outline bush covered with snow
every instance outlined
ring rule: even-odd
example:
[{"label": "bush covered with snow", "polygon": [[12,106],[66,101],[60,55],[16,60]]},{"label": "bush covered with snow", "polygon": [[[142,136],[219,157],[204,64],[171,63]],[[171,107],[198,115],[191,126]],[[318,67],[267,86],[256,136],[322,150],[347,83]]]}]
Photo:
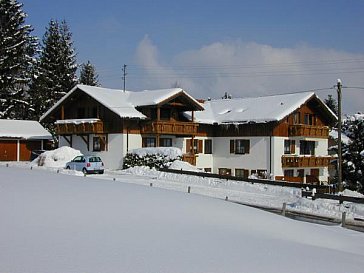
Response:
[{"label": "bush covered with snow", "polygon": [[70,161],[77,156],[82,155],[82,154],[79,150],[73,149],[74,148],[64,146],[54,150],[43,152],[39,157],[35,159],[32,163],[37,165],[46,167],[63,168],[65,167],[66,163]]},{"label": "bush covered with snow", "polygon": [[137,166],[146,166],[150,168],[156,168],[156,169],[168,167],[172,164],[173,161],[177,160],[181,160],[182,156],[182,152],[179,148],[171,147],[160,147],[156,148],[141,148],[132,150],[125,156],[123,166],[124,169]]}]

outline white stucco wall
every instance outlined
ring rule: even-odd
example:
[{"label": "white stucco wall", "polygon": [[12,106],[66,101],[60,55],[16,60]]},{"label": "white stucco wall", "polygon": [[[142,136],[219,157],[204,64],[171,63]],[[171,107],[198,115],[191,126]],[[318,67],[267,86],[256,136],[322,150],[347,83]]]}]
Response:
[{"label": "white stucco wall", "polygon": [[[269,173],[269,137],[216,137],[212,139],[214,148],[213,153],[213,172],[218,173],[218,168],[227,168],[232,169],[233,176],[236,168],[241,169],[258,170],[267,170]],[[230,139],[250,139],[250,150],[249,154],[230,154]]]},{"label": "white stucco wall", "polygon": [[[284,140],[289,138],[285,137],[272,137],[272,172],[271,172],[274,176],[283,176],[282,164],[281,159],[284,154]],[[297,152],[297,140],[296,142],[296,154]]]}]

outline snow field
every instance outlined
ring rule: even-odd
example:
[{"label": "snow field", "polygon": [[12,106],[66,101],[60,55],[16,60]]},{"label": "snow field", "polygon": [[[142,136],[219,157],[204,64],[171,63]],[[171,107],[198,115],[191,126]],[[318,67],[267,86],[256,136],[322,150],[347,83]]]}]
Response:
[{"label": "snow field", "polygon": [[131,184],[133,179],[146,183],[157,180],[123,174],[125,183],[115,182],[105,176],[93,176],[81,177],[48,171],[44,168],[21,168],[0,166],[0,213],[2,220],[0,227],[0,272],[35,272],[39,273],[66,272],[239,272],[331,272],[361,272],[364,265],[364,234],[344,229],[338,226],[323,226],[293,220],[259,210],[193,194],[170,191],[153,187],[147,187]]}]

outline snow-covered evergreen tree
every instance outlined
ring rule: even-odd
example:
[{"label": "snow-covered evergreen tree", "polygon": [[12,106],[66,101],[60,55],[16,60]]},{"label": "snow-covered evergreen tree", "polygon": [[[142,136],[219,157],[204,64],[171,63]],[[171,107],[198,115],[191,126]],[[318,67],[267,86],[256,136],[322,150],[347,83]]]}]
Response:
[{"label": "snow-covered evergreen tree", "polygon": [[328,95],[328,98],[324,100],[325,104],[337,115],[338,113],[338,108],[337,101],[331,96],[333,95]]},{"label": "snow-covered evergreen tree", "polygon": [[41,49],[39,64],[37,67],[37,72],[31,90],[32,100],[35,110],[36,118],[38,118],[52,106],[63,96],[75,86],[77,82],[76,73],[77,68],[75,51],[73,47],[72,35],[65,21],[59,22],[55,20],[51,20],[43,38],[42,51]]},{"label": "snow-covered evergreen tree", "polygon": [[27,15],[22,10],[23,5],[15,0],[1,0],[0,3],[0,118],[20,119],[24,119],[28,118],[29,105],[27,92],[31,79],[32,70],[35,63],[34,57],[36,53],[38,43],[37,38],[31,35],[32,30],[31,26],[25,24],[25,19]]},{"label": "snow-covered evergreen tree", "polygon": [[80,78],[79,82],[82,84],[93,86],[99,86],[98,77],[94,66],[89,61],[85,64],[82,64],[80,74]]},{"label": "snow-covered evergreen tree", "polygon": [[352,190],[356,190],[360,192],[364,193],[364,130],[364,114],[356,114],[351,116],[344,120],[342,128],[344,133],[349,137],[351,141],[347,144],[343,144],[342,152],[343,158],[343,180],[346,184],[346,187]]}]

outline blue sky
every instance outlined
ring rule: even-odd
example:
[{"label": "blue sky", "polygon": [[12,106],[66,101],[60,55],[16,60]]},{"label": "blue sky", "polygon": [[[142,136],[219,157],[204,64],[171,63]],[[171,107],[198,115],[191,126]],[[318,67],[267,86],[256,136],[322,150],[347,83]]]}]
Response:
[{"label": "blue sky", "polygon": [[[116,1],[24,0],[24,9],[28,14],[27,22],[33,26],[35,35],[42,37],[50,19],[66,20],[71,29],[79,63],[89,60],[95,65],[100,77],[101,84],[106,87],[122,88],[121,68],[124,63],[128,65],[127,89],[132,90],[163,88],[168,88],[176,83],[197,97],[219,97],[225,92],[229,92],[235,97],[272,94],[319,88],[333,87],[337,78],[342,78],[344,85],[364,87],[364,1],[357,0],[335,1],[324,0],[320,1],[273,1],[203,0],[166,1],[162,0],[148,1]],[[344,105],[346,112],[364,111],[364,104],[361,99],[364,89],[348,89],[347,95],[344,94]],[[325,97],[334,90],[329,90],[319,95]]]}]

